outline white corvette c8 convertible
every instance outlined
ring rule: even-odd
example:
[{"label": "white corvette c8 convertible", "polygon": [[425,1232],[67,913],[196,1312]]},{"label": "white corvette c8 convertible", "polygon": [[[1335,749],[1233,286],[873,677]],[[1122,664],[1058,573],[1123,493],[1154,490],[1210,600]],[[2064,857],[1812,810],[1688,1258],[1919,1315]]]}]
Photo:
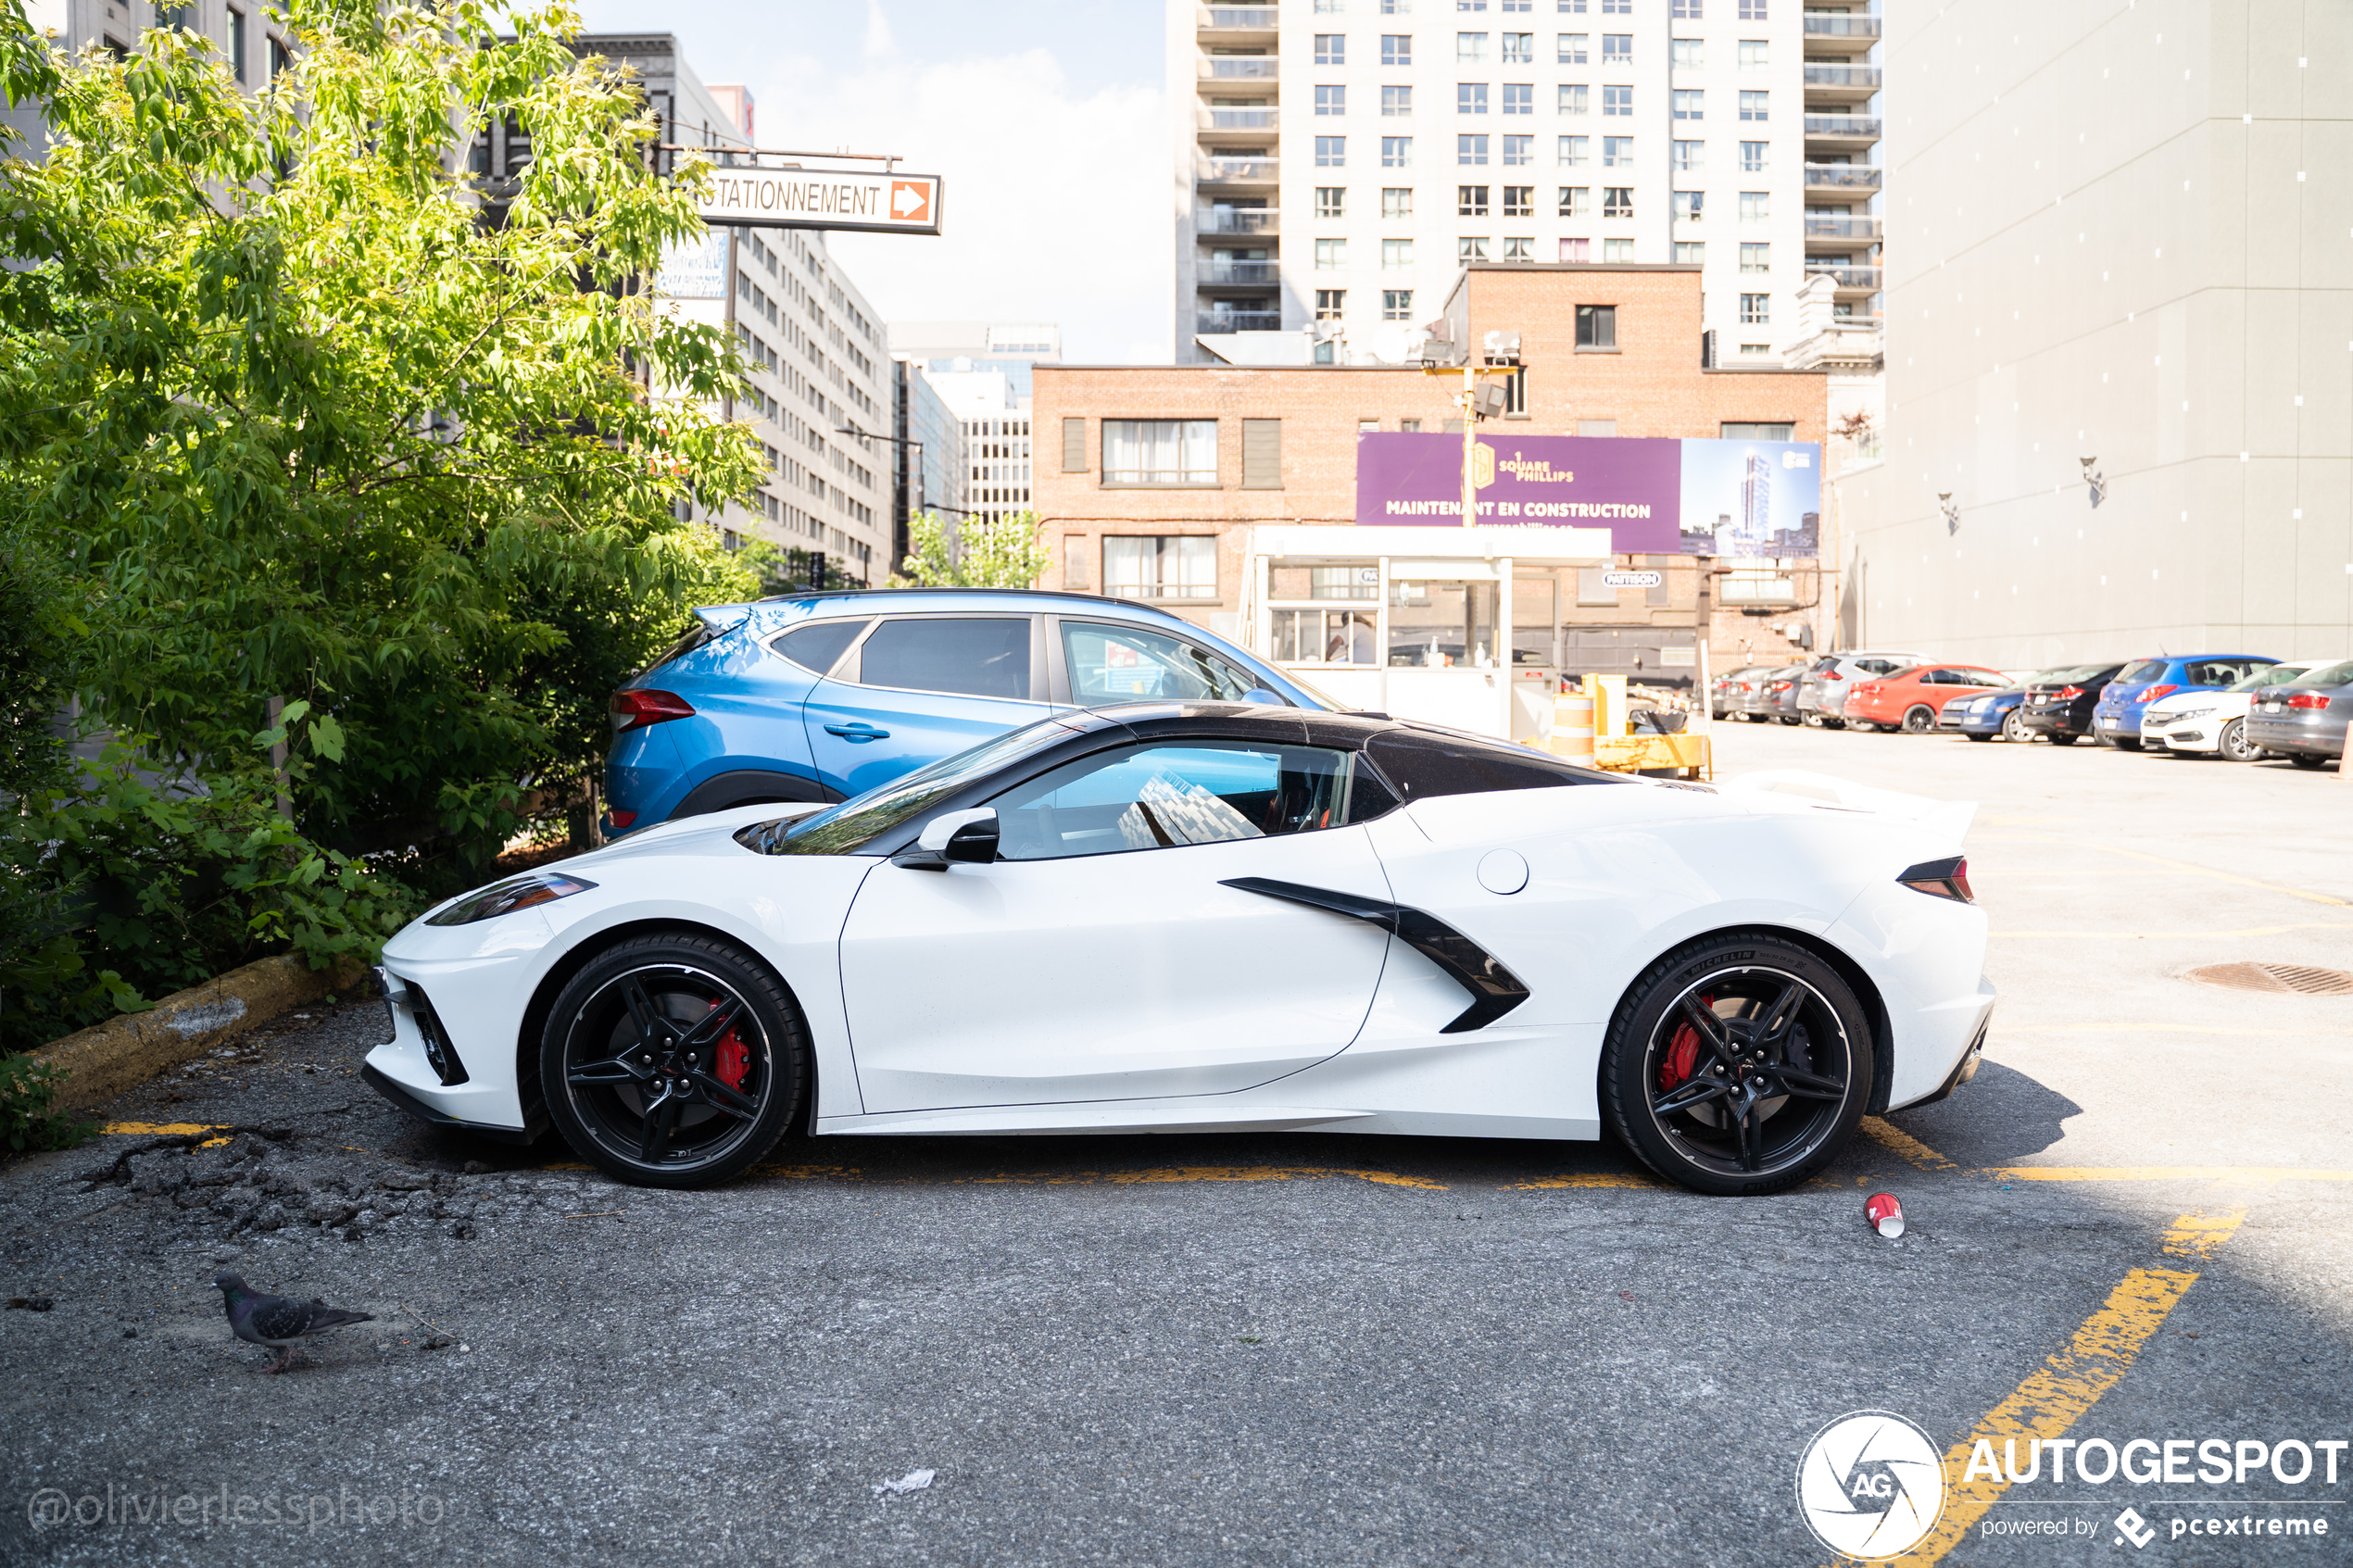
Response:
[{"label": "white corvette c8 convertible", "polygon": [[429,1123],[522,1142],[549,1130],[621,1181],[681,1188],[742,1173],[785,1135],[1278,1130],[1618,1140],[1656,1173],[1710,1194],[1765,1193],[1796,1184],[1834,1159],[1866,1114],[1942,1098],[1974,1073],[1994,997],[1981,972],[1988,932],[1956,841],[1904,817],[1598,773],[1514,746],[1408,721],[1245,704],[1140,703],[1057,715],[830,807],[751,806],[679,822],[444,903],[388,943],[382,972],[396,1037],[369,1055],[367,1081]]}]

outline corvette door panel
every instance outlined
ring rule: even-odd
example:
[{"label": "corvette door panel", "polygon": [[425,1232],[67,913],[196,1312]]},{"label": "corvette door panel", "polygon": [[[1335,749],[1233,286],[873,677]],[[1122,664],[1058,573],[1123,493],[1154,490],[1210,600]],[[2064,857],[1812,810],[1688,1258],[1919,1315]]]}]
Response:
[{"label": "corvette door panel", "polygon": [[943,873],[882,865],[860,890],[841,941],[844,992],[864,1105],[869,1112],[1226,1093],[1262,1084],[1336,1054],[1359,1033],[1378,984],[1390,937],[1375,924],[1220,884],[1232,878],[1270,878],[1386,901],[1389,888],[1362,827],[1103,854],[952,866]]}]

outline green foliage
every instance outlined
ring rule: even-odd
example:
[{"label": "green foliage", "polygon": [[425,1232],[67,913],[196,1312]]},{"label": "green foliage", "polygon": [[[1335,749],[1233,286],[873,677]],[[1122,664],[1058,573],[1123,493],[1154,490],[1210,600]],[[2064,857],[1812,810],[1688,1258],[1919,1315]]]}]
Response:
[{"label": "green foliage", "polygon": [[0,1058],[0,1144],[9,1152],[58,1149],[78,1146],[95,1135],[96,1123],[52,1109],[60,1086],[68,1075],[47,1064],[20,1057]]},{"label": "green foliage", "polygon": [[72,659],[82,625],[73,611],[73,587],[48,555],[20,531],[0,523],[0,797],[13,797],[61,778],[68,756],[53,727],[72,694]]},{"label": "green foliage", "polygon": [[951,531],[937,513],[916,513],[909,519],[909,546],[904,577],[896,581],[901,586],[1030,587],[1045,574],[1051,560],[1034,511],[1002,516],[967,518]]}]

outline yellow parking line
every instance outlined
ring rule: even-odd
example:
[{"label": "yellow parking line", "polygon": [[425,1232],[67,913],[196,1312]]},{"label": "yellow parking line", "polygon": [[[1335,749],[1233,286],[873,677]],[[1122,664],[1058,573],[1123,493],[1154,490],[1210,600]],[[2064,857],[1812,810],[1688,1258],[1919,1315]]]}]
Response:
[{"label": "yellow parking line", "polygon": [[1861,1123],[1862,1130],[1870,1137],[1921,1170],[1945,1172],[1957,1171],[1961,1168],[1912,1136],[1878,1117],[1865,1117]]},{"label": "yellow parking line", "polygon": [[1982,1174],[2012,1182],[2125,1182],[2186,1180],[2218,1180],[2267,1185],[2285,1180],[2330,1182],[2353,1182],[2353,1171],[2304,1168],[2210,1166],[2133,1166],[2129,1167],[2020,1167],[1986,1169]]},{"label": "yellow parking line", "polygon": [[[1944,1456],[1947,1477],[1965,1476],[1972,1454],[1982,1440],[2001,1455],[2005,1442],[2031,1455],[2032,1441],[2058,1438],[2120,1380],[2199,1274],[2174,1268],[2133,1268],[2075,1333],[2067,1348],[2052,1355]],[[1892,1562],[1924,1568],[1944,1559],[2007,1488],[2009,1482],[1982,1478],[1955,1482],[1936,1527],[1910,1550]],[[2219,1214],[2182,1214],[2166,1236],[2163,1250],[2170,1257],[2203,1261],[2238,1227],[2246,1212],[2240,1208]]]},{"label": "yellow parking line", "polygon": [[1636,1173],[1579,1173],[1506,1185],[1503,1190],[1620,1189],[1647,1189],[1672,1190],[1667,1184],[1653,1177]]},{"label": "yellow parking line", "polygon": [[103,1135],[118,1135],[186,1136],[220,1130],[218,1125],[188,1123],[153,1123],[132,1122],[106,1123],[100,1130]]}]

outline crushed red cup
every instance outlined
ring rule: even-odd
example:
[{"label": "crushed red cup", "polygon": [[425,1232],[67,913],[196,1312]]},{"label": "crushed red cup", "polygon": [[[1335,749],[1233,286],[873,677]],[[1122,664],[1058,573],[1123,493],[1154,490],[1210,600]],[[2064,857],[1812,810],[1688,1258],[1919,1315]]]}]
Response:
[{"label": "crushed red cup", "polygon": [[1872,1195],[1866,1202],[1866,1219],[1881,1236],[1892,1239],[1901,1236],[1905,1231],[1905,1222],[1900,1204],[1892,1194],[1880,1193]]}]

